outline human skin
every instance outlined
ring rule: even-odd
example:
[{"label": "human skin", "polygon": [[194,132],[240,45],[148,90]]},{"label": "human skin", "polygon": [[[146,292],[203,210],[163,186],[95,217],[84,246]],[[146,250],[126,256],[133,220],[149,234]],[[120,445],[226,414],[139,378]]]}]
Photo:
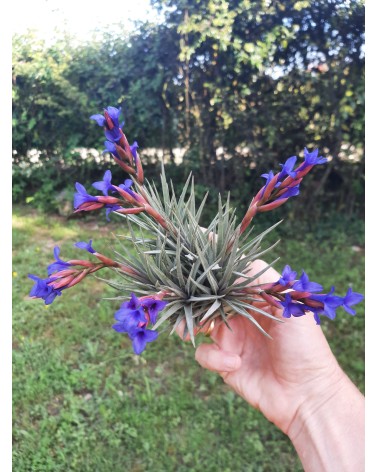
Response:
[{"label": "human skin", "polygon": [[[219,373],[225,382],[251,405],[261,411],[268,420],[272,422],[290,438],[299,456],[305,471],[329,471],[358,472],[364,470],[364,397],[342,370],[332,352],[320,326],[316,324],[311,314],[300,317],[292,317],[283,323],[256,314],[256,319],[273,339],[266,337],[247,319],[238,315],[232,316],[229,321],[232,331],[222,322],[216,323],[211,333],[212,344],[201,344],[196,351],[195,358],[202,367]],[[270,268],[253,284],[277,281],[281,277],[274,269]],[[250,266],[249,274],[257,273],[268,265],[259,259]],[[282,310],[269,306],[270,312],[282,320]],[[178,331],[182,335],[182,325]]]}]

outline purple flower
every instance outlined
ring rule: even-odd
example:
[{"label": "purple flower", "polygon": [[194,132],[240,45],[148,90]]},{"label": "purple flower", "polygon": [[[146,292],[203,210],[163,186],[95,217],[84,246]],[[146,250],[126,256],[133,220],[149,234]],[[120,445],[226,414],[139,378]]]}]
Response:
[{"label": "purple flower", "polygon": [[122,136],[121,132],[119,127],[113,127],[112,130],[106,130],[105,133],[105,137],[110,141],[116,142],[120,140]]},{"label": "purple flower", "polygon": [[281,179],[287,176],[294,178],[296,177],[297,173],[297,172],[292,170],[296,162],[297,158],[296,156],[291,156],[293,157],[288,158],[284,164],[279,164],[283,167],[279,175],[279,179]]},{"label": "purple flower", "polygon": [[[121,108],[118,109],[114,107],[108,106],[110,107],[105,108],[105,110],[111,119],[115,127],[119,128],[120,127],[119,122],[119,116],[121,112]],[[104,116],[100,114],[96,114],[91,116],[90,119],[92,119],[96,121],[98,125],[102,127],[107,125],[106,120],[105,116]]]},{"label": "purple flower", "polygon": [[100,114],[98,114],[90,116],[90,119],[92,119],[96,121],[98,125],[102,127],[105,126],[106,122],[106,120],[104,116]]},{"label": "purple flower", "polygon": [[75,187],[77,191],[78,192],[74,194],[74,208],[76,209],[80,207],[83,203],[90,202],[98,202],[98,201],[97,197],[88,194],[84,186],[76,181]]},{"label": "purple flower", "polygon": [[318,158],[318,149],[316,149],[312,152],[310,153],[305,147],[304,152],[304,156],[305,160],[300,166],[297,170],[298,171],[303,170],[309,166],[318,165],[325,163],[327,163],[327,158],[320,156]]},{"label": "purple flower", "polygon": [[57,245],[54,249],[54,256],[56,260],[57,261],[51,264],[47,267],[47,271],[49,276],[53,274],[54,272],[62,270],[72,266],[69,262],[65,262],[59,258],[60,250],[60,249]]},{"label": "purple flower", "polygon": [[44,299],[46,306],[52,303],[56,297],[61,295],[61,290],[53,288],[53,287],[47,284],[55,279],[53,278],[42,279],[37,276],[33,274],[29,274],[28,277],[36,282],[32,288],[29,294],[30,297],[34,297]]},{"label": "purple flower", "polygon": [[157,331],[147,329],[139,327],[128,333],[130,338],[132,339],[132,343],[135,354],[139,355],[143,352],[146,347],[146,343],[152,342],[157,339],[158,335]]},{"label": "purple flower", "polygon": [[305,312],[308,308],[307,306],[298,302],[294,301],[292,301],[292,299],[289,293],[285,293],[285,301],[281,301],[280,303],[283,307],[284,308],[282,316],[286,318],[290,318],[290,316],[298,317],[306,314]]},{"label": "purple flower", "polygon": [[287,187],[287,190],[281,195],[276,199],[278,200],[288,198],[295,196],[296,196],[300,193],[299,190],[299,184],[293,187]]},{"label": "purple flower", "polygon": [[[120,131],[120,127],[125,123],[119,124],[119,116],[121,112],[121,108],[118,109],[114,107],[108,106],[104,111],[104,116],[100,114],[93,115],[89,118],[96,121],[99,126],[105,127],[105,135],[108,140],[115,142],[120,140],[122,136]],[[106,114],[109,118],[107,120]],[[109,120],[112,122],[109,124]]]},{"label": "purple flower", "polygon": [[[260,176],[266,179],[266,183],[263,190],[261,197],[263,197],[266,189],[268,185],[274,177],[276,175],[272,172],[274,171],[269,171],[269,173],[267,174],[263,174]],[[278,182],[275,184],[275,188],[279,186],[281,183],[282,182]]]},{"label": "purple flower", "polygon": [[118,119],[121,112],[121,107],[118,109],[115,107],[110,106],[105,109],[105,110],[109,115],[113,122],[115,126],[120,126],[119,123]]},{"label": "purple flower", "polygon": [[129,326],[128,326],[122,322],[120,323],[115,323],[112,327],[114,330],[120,333],[127,333],[129,330],[130,329]]},{"label": "purple flower", "polygon": [[365,297],[361,294],[356,292],[353,292],[351,288],[349,288],[346,294],[346,295],[342,300],[342,307],[343,307],[345,311],[354,316],[357,312],[353,309],[349,307],[352,305],[354,305],[361,302],[364,298]]},{"label": "purple flower", "polygon": [[325,294],[311,295],[310,299],[323,303],[324,307],[323,309],[320,309],[320,313],[324,313],[327,317],[333,320],[336,316],[336,309],[343,304],[343,298],[338,296],[332,296],[335,290],[333,286],[329,293]]},{"label": "purple flower", "polygon": [[301,276],[299,280],[293,284],[292,288],[295,290],[305,292],[319,292],[323,290],[323,287],[319,284],[315,282],[310,282],[309,279],[308,275],[303,271]]},{"label": "purple flower", "polygon": [[317,325],[320,325],[321,323],[320,316],[319,316],[322,312],[322,310],[320,308],[308,307],[310,311],[314,312],[313,313],[314,319]]},{"label": "purple flower", "polygon": [[73,245],[78,248],[86,250],[90,253],[93,254],[96,252],[92,247],[92,240],[88,240],[90,241],[88,243],[84,242],[78,242]]},{"label": "purple flower", "polygon": [[130,189],[130,188],[133,184],[133,181],[130,179],[126,179],[123,184],[121,184],[118,186],[132,196],[134,199],[139,200],[140,198],[135,192]]},{"label": "purple flower", "polygon": [[130,150],[134,158],[135,161],[137,158],[137,150],[139,147],[137,142],[135,140],[134,143],[130,146]]},{"label": "purple flower", "polygon": [[123,208],[119,205],[106,205],[106,220],[109,221],[110,221],[109,214],[112,212],[116,211]]},{"label": "purple flower", "polygon": [[102,181],[98,181],[93,183],[92,186],[98,190],[102,191],[104,195],[108,196],[108,192],[111,190],[115,190],[111,183],[112,177],[111,171],[107,170],[105,173]]},{"label": "purple flower", "polygon": [[[41,297],[49,292],[50,287],[46,284],[49,279],[42,279],[39,277],[33,274],[28,274],[28,277],[36,282],[34,286],[32,288],[29,294],[29,296],[34,297]],[[54,279],[50,279],[50,281],[52,280]]]},{"label": "purple flower", "polygon": [[164,309],[168,302],[153,298],[147,298],[143,300],[142,299],[142,304],[143,308],[147,308],[151,324],[155,324],[157,320],[158,313]]},{"label": "purple flower", "polygon": [[129,333],[132,329],[136,328],[141,324],[147,323],[147,319],[140,301],[135,295],[136,294],[132,293],[130,301],[123,303],[118,311],[114,314],[114,318],[121,323],[114,324],[112,328],[119,332],[127,332]]},{"label": "purple flower", "polygon": [[133,181],[130,179],[126,179],[123,184],[120,184],[119,187],[125,191],[131,194],[133,194],[135,193],[131,191],[130,188],[133,184]]},{"label": "purple flower", "polygon": [[[261,177],[265,178],[267,180],[265,186],[267,186],[273,178],[276,175],[272,172],[274,171],[268,171],[270,172],[266,174],[262,174]],[[277,183],[275,187],[276,187],[281,184],[279,183]]]},{"label": "purple flower", "polygon": [[[139,355],[144,351],[146,344],[155,340],[158,336],[158,332],[151,330],[145,328],[149,321],[154,323],[156,322],[157,314],[165,307],[167,303],[153,298],[147,298],[140,301],[133,292],[129,301],[122,304],[120,309],[115,313],[114,317],[118,322],[111,327],[119,333],[127,333],[132,341],[134,352]],[[149,320],[147,318],[144,309],[146,308],[149,312]]]},{"label": "purple flower", "polygon": [[290,285],[291,282],[295,281],[297,274],[297,272],[293,271],[289,265],[287,265],[285,266],[280,279],[276,282],[284,286],[289,285]]},{"label": "purple flower", "polygon": [[116,147],[114,143],[110,141],[104,141],[104,144],[106,148],[103,152],[104,153],[109,152],[113,154],[116,158],[120,159],[120,157],[116,149]]}]

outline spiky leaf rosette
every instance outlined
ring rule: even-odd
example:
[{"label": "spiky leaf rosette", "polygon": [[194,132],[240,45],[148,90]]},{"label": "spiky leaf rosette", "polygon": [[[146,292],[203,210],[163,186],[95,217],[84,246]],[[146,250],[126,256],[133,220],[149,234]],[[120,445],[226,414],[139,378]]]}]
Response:
[{"label": "spiky leaf rosette", "polygon": [[[130,267],[138,274],[138,278],[119,272],[125,279],[124,283],[107,282],[114,287],[129,294],[133,292],[141,296],[159,292],[164,293],[164,300],[169,302],[153,328],[155,329],[166,322],[172,327],[172,332],[183,320],[185,324],[184,335],[188,332],[194,345],[195,330],[220,317],[227,325],[227,316],[231,313],[237,313],[247,318],[266,335],[269,336],[253,316],[254,312],[276,320],[281,321],[268,312],[254,306],[250,302],[261,300],[245,292],[244,288],[251,285],[269,266],[262,271],[251,276],[247,275],[250,264],[272,248],[262,249],[261,244],[265,235],[278,225],[275,225],[251,239],[252,228],[248,232],[241,234],[238,228],[234,210],[230,206],[229,196],[224,204],[220,196],[216,215],[207,228],[201,227],[200,219],[207,200],[207,194],[198,207],[196,202],[193,179],[189,177],[178,199],[172,184],[168,185],[163,167],[161,176],[162,199],[155,187],[147,182],[143,188],[144,195],[153,209],[162,216],[166,224],[165,230],[153,218],[144,212],[137,215],[121,215],[127,219],[130,236],[117,235],[118,241],[125,239],[132,241],[137,258],[124,248],[123,252],[116,252],[120,264]],[[135,226],[140,231],[134,232]]]}]

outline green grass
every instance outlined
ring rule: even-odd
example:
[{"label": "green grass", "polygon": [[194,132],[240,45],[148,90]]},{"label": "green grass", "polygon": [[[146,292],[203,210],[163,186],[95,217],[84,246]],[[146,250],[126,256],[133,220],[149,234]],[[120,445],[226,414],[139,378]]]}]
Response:
[{"label": "green grass", "polygon": [[[26,275],[32,273],[43,276],[46,267],[52,260],[52,249],[57,244],[61,247],[63,260],[78,254],[72,243],[94,238],[96,248],[109,255],[110,233],[121,229],[115,223],[105,224],[104,218],[69,220],[46,216],[22,207],[14,207],[13,256],[13,467],[16,472],[43,471],[117,472],[168,471],[269,471],[302,471],[291,442],[277,428],[230,390],[218,375],[203,369],[195,362],[193,346],[165,333],[139,357],[133,354],[128,338],[112,331],[113,313],[118,307],[117,301],[102,298],[117,295],[115,291],[94,278],[88,280],[66,292],[47,308],[41,300],[31,300],[27,297],[33,282]],[[350,235],[336,229],[326,237],[296,234],[286,235],[270,258],[282,257],[276,267],[280,271],[287,262],[297,271],[306,270],[312,278],[328,288],[334,284],[341,294],[351,283],[355,291],[364,292],[364,253],[353,250]],[[323,328],[334,352],[343,368],[360,389],[364,392],[364,311],[362,303],[355,318],[340,313],[335,322],[324,319]]]}]

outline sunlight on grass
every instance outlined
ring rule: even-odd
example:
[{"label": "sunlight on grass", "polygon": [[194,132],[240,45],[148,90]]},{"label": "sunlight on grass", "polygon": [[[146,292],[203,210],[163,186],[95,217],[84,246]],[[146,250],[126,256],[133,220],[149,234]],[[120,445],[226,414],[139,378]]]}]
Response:
[{"label": "sunlight on grass", "polygon": [[31,235],[36,231],[40,231],[45,224],[45,218],[42,216],[37,217],[17,214],[18,213],[13,213],[12,218],[12,227],[16,229],[21,230]]},{"label": "sunlight on grass", "polygon": [[73,228],[56,224],[55,224],[51,227],[50,232],[50,234],[52,238],[56,240],[67,239],[73,239],[73,240],[77,239],[80,233],[79,229],[77,228]]}]

